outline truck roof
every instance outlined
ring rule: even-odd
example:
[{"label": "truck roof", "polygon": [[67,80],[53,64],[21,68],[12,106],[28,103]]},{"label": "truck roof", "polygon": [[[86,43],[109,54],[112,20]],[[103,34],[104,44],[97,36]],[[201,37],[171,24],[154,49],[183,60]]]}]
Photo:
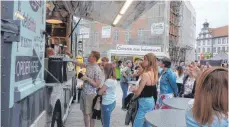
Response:
[{"label": "truck roof", "polygon": [[[117,15],[120,14],[120,11],[124,5],[126,1],[60,1],[56,4],[61,7],[66,8],[64,9],[75,16],[80,17],[87,20],[96,21],[100,22],[105,24],[114,26],[114,25],[112,25]],[[125,13],[121,15],[123,16],[120,20],[115,26],[125,28],[127,27],[135,21],[142,15],[147,11],[153,7],[157,2],[158,1],[132,1],[132,2]]]}]

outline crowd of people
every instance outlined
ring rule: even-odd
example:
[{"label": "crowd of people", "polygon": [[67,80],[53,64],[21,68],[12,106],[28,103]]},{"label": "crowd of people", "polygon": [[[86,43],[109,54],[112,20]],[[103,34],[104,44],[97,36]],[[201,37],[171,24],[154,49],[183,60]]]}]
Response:
[{"label": "crowd of people", "polygon": [[[124,110],[128,109],[125,102],[129,92],[133,93],[132,100],[137,100],[138,106],[136,113],[132,122],[133,127],[150,127],[150,124],[145,119],[146,113],[154,110],[163,109],[170,109],[171,107],[166,106],[161,102],[165,99],[177,97],[188,98],[193,98],[194,102],[186,112],[186,123],[187,127],[207,126],[216,127],[224,127],[228,125],[228,69],[225,67],[213,67],[208,63],[203,66],[196,61],[186,65],[181,63],[179,66],[172,67],[172,63],[170,59],[166,57],[159,60],[152,52],[145,55],[143,60],[135,65],[131,60],[124,61],[110,62],[106,56],[101,59],[101,63],[97,63],[100,57],[100,53],[96,51],[92,51],[88,59],[88,64],[82,64],[75,62],[76,65],[86,68],[86,75],[77,76],[84,81],[82,95],[81,93],[80,107],[84,115],[84,122],[86,127],[95,127],[95,122],[92,116],[95,106],[97,110],[101,110],[101,120],[104,127],[110,127],[110,120],[112,112],[116,105],[116,87],[120,84],[122,91],[122,109]],[[137,84],[129,86],[129,81],[136,80]],[[101,104],[101,108],[98,108],[96,101]]]}]

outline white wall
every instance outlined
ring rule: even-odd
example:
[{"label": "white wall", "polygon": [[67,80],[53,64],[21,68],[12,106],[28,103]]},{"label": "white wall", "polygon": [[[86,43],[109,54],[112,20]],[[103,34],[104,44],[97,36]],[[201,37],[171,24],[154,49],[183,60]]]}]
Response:
[{"label": "white wall", "polygon": [[195,51],[196,35],[196,13],[193,7],[190,2],[191,1],[183,1],[183,11],[181,23],[182,27],[181,28],[181,35],[180,44],[183,46],[187,45],[193,48],[191,49],[193,50],[187,51],[186,56],[186,61],[194,61],[195,59]]}]

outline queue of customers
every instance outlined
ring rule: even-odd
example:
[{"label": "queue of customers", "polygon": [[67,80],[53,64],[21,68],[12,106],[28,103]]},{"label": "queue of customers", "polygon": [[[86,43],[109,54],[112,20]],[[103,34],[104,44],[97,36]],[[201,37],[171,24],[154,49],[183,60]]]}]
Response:
[{"label": "queue of customers", "polygon": [[[171,68],[171,60],[165,57],[159,61],[153,53],[149,53],[145,55],[143,61],[133,67],[133,62],[129,61],[130,60],[124,62],[125,66],[122,68],[122,62],[114,63],[110,63],[107,57],[103,57],[100,65],[96,64],[100,57],[100,52],[92,51],[88,59],[89,64],[80,64],[75,62],[77,66],[86,67],[86,74],[80,78],[84,81],[83,90],[80,102],[80,107],[84,115],[84,119],[85,127],[94,127],[96,122],[92,119],[93,107],[93,99],[97,96],[101,96],[101,115],[103,127],[110,127],[110,120],[112,112],[116,105],[116,88],[118,84],[118,80],[120,80],[120,85],[123,93],[122,102],[122,109],[126,110],[125,99],[130,90],[134,95],[132,99],[137,99],[138,106],[136,114],[132,123],[133,127],[148,127],[152,126],[145,120],[146,113],[159,109],[169,109],[170,107],[163,105],[162,101],[167,98],[180,97],[194,98],[194,104],[186,111],[186,123],[187,127],[207,126],[216,127],[223,127],[228,124],[228,95],[227,90],[228,78],[228,70],[223,68],[214,68],[212,67],[204,71],[198,68],[196,64],[192,62],[184,71],[184,67],[178,66],[175,73]],[[139,77],[136,85],[129,88],[128,82],[135,77]],[[132,68],[136,69],[134,72]]]}]

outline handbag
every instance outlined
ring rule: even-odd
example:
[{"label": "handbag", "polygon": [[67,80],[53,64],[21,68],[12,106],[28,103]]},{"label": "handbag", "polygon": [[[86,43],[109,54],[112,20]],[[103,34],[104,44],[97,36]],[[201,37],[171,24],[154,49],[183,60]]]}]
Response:
[{"label": "handbag", "polygon": [[126,113],[125,121],[125,125],[129,125],[130,121],[132,123],[132,127],[138,110],[138,97],[136,98],[132,97],[130,101],[127,105],[128,109]]}]

